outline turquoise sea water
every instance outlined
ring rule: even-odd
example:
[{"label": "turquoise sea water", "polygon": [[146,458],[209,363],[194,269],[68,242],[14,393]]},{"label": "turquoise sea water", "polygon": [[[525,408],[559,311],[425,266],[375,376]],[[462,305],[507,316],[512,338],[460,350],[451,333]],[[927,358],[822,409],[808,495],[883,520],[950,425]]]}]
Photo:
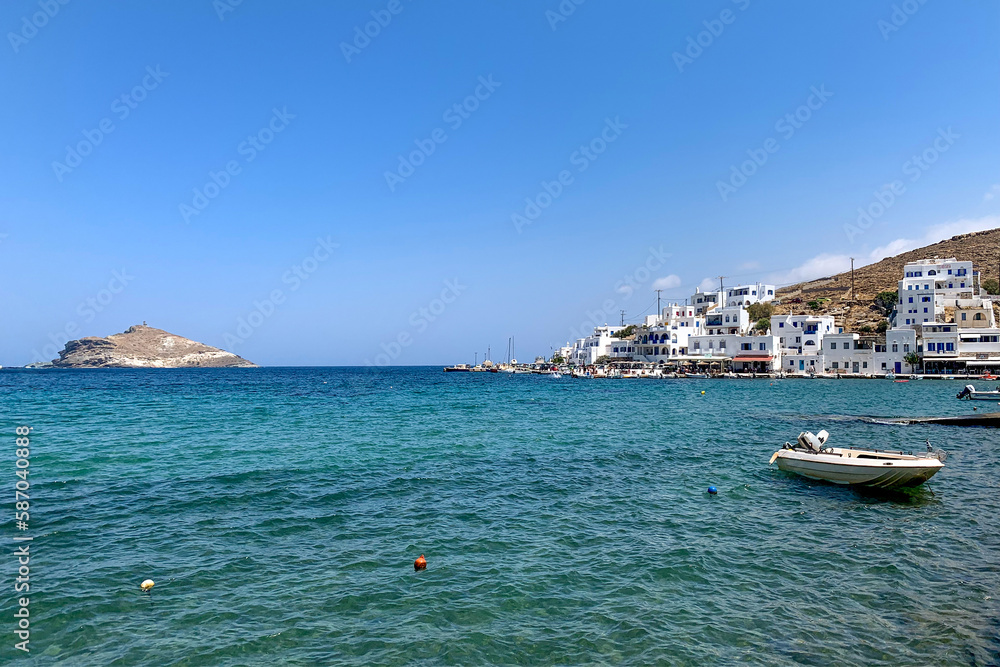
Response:
[{"label": "turquoise sea water", "polygon": [[[0,428],[6,483],[0,475],[5,553],[13,554],[14,426],[31,425],[31,655],[14,651],[15,558],[3,555],[0,662],[82,665],[561,664],[987,665],[1000,663],[1000,464],[1000,430],[872,424],[851,416],[966,414],[973,406],[954,399],[963,382],[643,380],[579,380],[503,374],[444,374],[438,369],[322,369],[0,372]],[[832,443],[923,449],[925,438],[950,453],[944,471],[911,494],[868,494],[796,478],[767,465],[771,453],[802,430],[829,429]],[[428,570],[415,574],[411,562],[424,553]],[[138,591],[145,578],[157,581],[150,595]]]}]

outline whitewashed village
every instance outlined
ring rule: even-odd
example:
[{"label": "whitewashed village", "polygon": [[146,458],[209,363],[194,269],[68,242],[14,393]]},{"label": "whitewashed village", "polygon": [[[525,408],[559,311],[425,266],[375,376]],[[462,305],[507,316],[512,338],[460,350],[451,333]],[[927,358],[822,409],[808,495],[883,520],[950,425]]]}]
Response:
[{"label": "whitewashed village", "polygon": [[817,378],[846,377],[865,378],[987,376],[1000,371],[1000,335],[992,302],[971,262],[951,259],[922,259],[905,265],[893,303],[885,303],[885,319],[875,330],[850,332],[838,327],[834,315],[808,314],[809,307],[803,303],[800,314],[769,315],[776,296],[776,286],[759,283],[694,293],[683,306],[673,302],[640,324],[596,326],[591,334],[559,348],[550,359],[537,358],[532,365],[485,364],[445,369],[571,374],[576,377],[789,377]]}]

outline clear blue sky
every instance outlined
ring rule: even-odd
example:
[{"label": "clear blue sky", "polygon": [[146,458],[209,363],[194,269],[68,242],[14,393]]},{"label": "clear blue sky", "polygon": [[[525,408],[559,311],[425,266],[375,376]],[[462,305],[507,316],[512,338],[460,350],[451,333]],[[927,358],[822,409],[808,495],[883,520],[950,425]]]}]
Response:
[{"label": "clear blue sky", "polygon": [[[26,364],[64,332],[105,336],[142,321],[270,365],[358,365],[378,360],[407,365],[468,361],[491,345],[496,359],[514,335],[520,359],[548,353],[586,322],[638,318],[654,303],[653,281],[669,286],[663,299],[683,299],[708,276],[784,281],[842,267],[847,255],[864,260],[941,234],[997,224],[1000,141],[1000,5],[993,2],[854,0],[836,3],[746,1],[582,3],[556,21],[560,2],[385,1],[266,3],[259,0],[122,3],[49,0],[49,18],[37,0],[9,0],[0,11],[3,144],[0,161],[0,365]],[[879,188],[898,179],[906,189],[861,235],[844,232]],[[767,161],[723,200],[718,183],[771,140]],[[511,222],[542,190],[542,180],[559,195],[528,225]],[[410,175],[386,180],[417,142],[435,148]],[[906,161],[928,149],[936,159],[914,182]],[[374,16],[386,22],[368,42],[355,36]],[[778,121],[796,110],[807,119],[792,133]],[[653,246],[671,254],[643,272]],[[198,201],[213,171],[225,188],[208,187],[211,200]],[[258,303],[265,312],[239,331]],[[833,96],[809,99],[822,86]],[[83,157],[66,155],[83,141]],[[316,241],[340,244],[332,254]],[[280,304],[263,303],[278,289]]]}]

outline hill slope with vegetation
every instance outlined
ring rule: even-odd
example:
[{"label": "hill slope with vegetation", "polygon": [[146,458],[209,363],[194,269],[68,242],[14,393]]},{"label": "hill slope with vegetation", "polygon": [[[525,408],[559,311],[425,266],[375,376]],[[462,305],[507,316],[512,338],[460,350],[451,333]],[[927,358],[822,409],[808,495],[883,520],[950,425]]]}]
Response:
[{"label": "hill slope with vegetation", "polygon": [[906,263],[922,259],[947,258],[973,262],[975,271],[980,273],[985,288],[992,293],[997,293],[1000,279],[1000,228],[956,236],[946,240],[884,259],[877,262],[854,270],[854,295],[851,299],[851,271],[782,288],[777,291],[776,298],[779,303],[772,308],[775,314],[799,314],[812,313],[835,316],[838,325],[849,331],[877,329],[886,316],[885,295],[877,303],[876,298],[882,293],[895,293]]}]

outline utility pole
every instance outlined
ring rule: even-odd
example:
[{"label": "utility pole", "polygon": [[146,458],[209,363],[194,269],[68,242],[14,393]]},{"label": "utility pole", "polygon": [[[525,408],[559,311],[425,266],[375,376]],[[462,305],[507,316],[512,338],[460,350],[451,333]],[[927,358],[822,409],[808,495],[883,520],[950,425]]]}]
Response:
[{"label": "utility pole", "polygon": [[720,282],[720,291],[724,291],[723,283],[723,279],[727,277],[725,276],[719,276],[718,278]]},{"label": "utility pole", "polygon": [[662,291],[661,289],[658,289],[654,291],[658,292],[657,293],[657,314],[658,318],[661,312],[660,299],[660,295]]},{"label": "utility pole", "polygon": [[620,311],[621,315],[621,326],[625,327],[624,326],[624,316],[626,311],[624,310],[622,310]]},{"label": "utility pole", "polygon": [[855,289],[854,268],[854,264],[855,258],[851,256],[851,303],[853,304],[855,301]]}]

